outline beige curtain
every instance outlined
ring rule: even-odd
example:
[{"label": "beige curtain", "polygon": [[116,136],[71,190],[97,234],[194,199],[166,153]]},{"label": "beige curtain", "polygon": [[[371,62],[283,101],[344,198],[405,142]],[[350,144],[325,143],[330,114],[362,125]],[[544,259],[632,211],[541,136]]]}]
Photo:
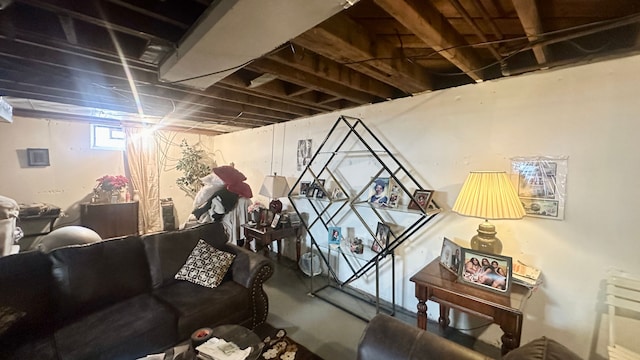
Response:
[{"label": "beige curtain", "polygon": [[157,232],[162,230],[161,209],[159,197],[159,175],[156,146],[153,132],[142,128],[125,127],[125,131],[127,138],[126,160],[130,176],[134,191],[138,191],[139,195],[139,229],[141,233]]}]

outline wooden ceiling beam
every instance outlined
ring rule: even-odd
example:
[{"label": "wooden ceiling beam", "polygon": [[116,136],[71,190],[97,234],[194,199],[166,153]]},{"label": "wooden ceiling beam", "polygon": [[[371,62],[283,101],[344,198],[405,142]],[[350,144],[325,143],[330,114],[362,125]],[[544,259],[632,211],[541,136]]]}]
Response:
[{"label": "wooden ceiling beam", "polygon": [[307,87],[336,96],[347,99],[359,104],[372,103],[381,100],[379,98],[363,92],[352,89],[343,85],[321,77],[316,75],[297,70],[290,66],[284,65],[269,59],[260,59],[249,64],[247,68],[254,71],[272,73],[277,74],[280,78],[292,83]]},{"label": "wooden ceiling beam", "polygon": [[275,61],[318,76],[335,82],[359,91],[365,92],[381,98],[394,98],[402,95],[401,91],[385,83],[371,79],[360,73],[329,59],[322,57],[303,48],[297,48],[293,53],[288,46],[282,50],[268,57]]},{"label": "wooden ceiling beam", "polygon": [[[279,80],[275,80],[268,83],[252,89],[250,90],[252,94],[259,94],[277,99],[281,101],[290,102],[298,106],[306,107],[311,110],[320,112],[331,111],[334,109],[317,104],[315,101],[309,101],[302,99],[297,99],[292,93],[289,88],[292,84]],[[235,90],[236,91],[247,91],[247,83],[241,74],[243,70],[239,70],[214,84],[215,87],[222,87]],[[309,89],[296,85],[294,86],[304,89]]]},{"label": "wooden ceiling beam", "polygon": [[447,20],[429,1],[411,0],[374,0],[376,4],[387,12],[431,47],[455,65],[462,71],[476,81],[483,80],[482,69],[484,65],[473,49],[465,46],[469,45],[464,39]]},{"label": "wooden ceiling beam", "polygon": [[399,49],[389,42],[371,35],[365,28],[345,15],[338,14],[293,39],[292,42],[348,67],[401,90],[408,94],[424,91],[432,88],[432,77],[424,68],[407,60]]},{"label": "wooden ceiling beam", "polygon": [[[69,77],[73,73],[76,77],[83,76],[77,79],[78,83],[90,84],[94,87],[100,85],[116,89],[121,88],[126,91],[128,87],[128,82],[122,65],[114,62],[105,62],[82,57],[74,57],[73,55],[55,51],[45,51],[22,44],[18,44],[0,39],[0,54],[24,62],[33,63],[35,67],[29,68],[29,72],[35,73],[38,68],[36,63],[31,59],[35,57],[35,51],[39,52],[40,56],[39,64],[55,68],[63,71],[51,71],[50,68],[43,70],[41,74],[48,74],[52,76],[63,76],[69,72]],[[237,105],[225,105],[225,103],[250,104],[254,107],[261,107],[267,110],[289,113],[298,116],[307,116],[316,113],[309,109],[294,105],[252,96],[213,87],[203,91],[187,88],[179,89],[173,86],[159,82],[156,73],[150,70],[133,67],[129,69],[137,85],[142,86],[152,86],[156,88],[158,92],[163,91],[166,97],[182,97],[185,93],[199,95],[204,102],[213,100],[218,101],[215,106],[224,107],[237,107]],[[71,68],[68,64],[74,64]]]},{"label": "wooden ceiling beam", "polygon": [[[525,33],[530,42],[535,42],[540,39],[539,34],[543,33],[543,30],[537,6],[536,1],[526,0],[512,0],[517,13]],[[534,45],[532,49],[538,64],[543,64],[550,61],[550,56],[548,48],[543,45]]]}]

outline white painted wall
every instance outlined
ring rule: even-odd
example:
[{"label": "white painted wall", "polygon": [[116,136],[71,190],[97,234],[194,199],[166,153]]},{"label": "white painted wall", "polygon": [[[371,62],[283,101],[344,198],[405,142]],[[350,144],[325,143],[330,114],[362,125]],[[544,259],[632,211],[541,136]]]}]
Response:
[{"label": "white painted wall", "polygon": [[[636,140],[639,131],[640,55],[567,69],[542,72],[450,89],[351,110],[343,114],[362,118],[419,178],[423,186],[437,190],[436,198],[446,211],[398,250],[396,293],[400,305],[414,312],[417,301],[408,278],[439,254],[442,238],[446,236],[463,243],[474,234],[480,219],[461,217],[449,211],[468,172],[472,170],[508,170],[511,156],[560,155],[569,157],[566,210],[563,222],[529,217],[519,221],[494,221],[505,246],[503,253],[520,258],[543,270],[545,282],[529,301],[523,331],[523,342],[543,335],[559,340],[585,358],[597,359],[605,356],[601,344],[607,340],[601,333],[602,287],[606,270],[613,267],[640,274],[637,258],[640,248],[635,231],[640,219],[635,207],[640,191],[635,181],[640,175],[640,157]],[[16,118],[13,124],[0,123],[0,164],[3,170],[0,193],[22,202],[47,202],[61,207],[71,214],[63,223],[73,221],[73,210],[79,202],[87,200],[97,178],[105,174],[123,174],[122,153],[89,150],[89,124],[37,119]],[[257,200],[269,201],[257,194],[264,175],[274,171],[287,176],[292,184],[300,173],[296,169],[297,140],[311,138],[316,148],[340,114],[336,113],[211,138],[192,134],[163,132],[159,140],[165,158],[161,178],[161,196],[174,198],[180,222],[184,221],[191,210],[191,202],[174,184],[179,174],[173,168],[178,157],[180,140],[186,137],[191,145],[200,142],[219,166],[233,162],[247,177]],[[50,148],[52,166],[45,168],[26,168],[24,151],[28,147]],[[495,325],[486,330],[472,332],[487,342],[498,343],[500,332]],[[461,327],[483,323],[456,313],[453,326]],[[437,319],[438,308],[429,303],[429,318]],[[294,242],[288,242],[287,255],[294,257]]]},{"label": "white painted wall", "polygon": [[[637,99],[640,92],[640,57],[636,56],[566,69],[541,72],[434,92],[399,100],[359,108],[341,113],[363,119],[423,182],[423,186],[437,190],[436,198],[445,209],[436,222],[428,226],[399,250],[397,292],[402,306],[413,311],[417,308],[413,285],[407,279],[439,254],[442,238],[446,236],[464,244],[474,234],[480,219],[462,217],[449,211],[468,172],[474,170],[509,170],[510,158],[517,156],[569,156],[565,219],[560,221],[528,217],[519,221],[494,221],[505,248],[503,253],[523,260],[542,269],[545,282],[528,302],[523,332],[523,342],[543,335],[559,340],[585,358],[598,358],[605,355],[601,345],[608,340],[599,335],[602,306],[602,282],[609,268],[617,268],[636,273],[640,272],[637,258],[640,248],[635,232],[640,216],[635,207],[640,197],[636,179],[640,176],[640,155],[637,138],[640,127],[640,104]],[[340,114],[334,113],[260,129],[227,134],[214,138],[214,149],[230,157],[243,169],[250,169],[250,178],[258,178],[272,170],[294,180],[301,174],[296,169],[295,150],[298,139],[311,138],[316,149]],[[488,330],[473,332],[487,342],[499,344],[500,329],[492,325]],[[483,323],[457,314],[454,325],[461,327]],[[437,307],[429,303],[429,318],[438,319]]]},{"label": "white painted wall", "polygon": [[[124,155],[122,151],[102,150],[94,150],[90,148],[90,124],[82,122],[14,117],[14,123],[0,123],[0,163],[3,175],[0,184],[0,194],[14,199],[20,203],[46,203],[60,207],[66,215],[56,221],[55,227],[80,224],[79,203],[90,201],[91,195],[97,179],[105,175],[125,175]],[[197,145],[207,153],[209,162],[213,164],[218,161],[211,146],[212,138],[209,136],[179,132],[161,131],[156,136],[159,158],[161,190],[160,194],[161,198],[172,198],[176,209],[178,222],[183,224],[192,209],[193,200],[177,187],[175,180],[182,174],[175,169],[176,162],[181,156],[179,144],[185,138],[190,145]],[[27,167],[26,148],[48,148],[51,166],[46,167]],[[38,233],[46,227],[47,221],[22,224],[26,233]],[[25,239],[22,246],[29,246],[33,238]]]}]

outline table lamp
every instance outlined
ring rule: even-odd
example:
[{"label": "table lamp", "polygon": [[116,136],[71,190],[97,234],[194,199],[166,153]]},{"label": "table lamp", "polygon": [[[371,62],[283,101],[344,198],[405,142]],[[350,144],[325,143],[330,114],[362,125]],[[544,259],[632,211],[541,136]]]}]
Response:
[{"label": "table lamp", "polygon": [[290,190],[286,178],[283,176],[279,176],[275,173],[272,175],[267,175],[264,180],[261,188],[259,193],[264,196],[268,197],[272,199],[269,205],[269,209],[274,213],[280,213],[283,207],[282,203],[278,198],[287,196]]},{"label": "table lamp", "polygon": [[471,249],[478,250],[499,255],[502,250],[502,243],[496,236],[495,226],[487,221],[491,219],[521,219],[525,214],[524,208],[510,180],[505,172],[491,171],[474,171],[469,174],[451,210],[461,215],[482,218],[486,220],[478,226],[477,234],[471,240]]}]

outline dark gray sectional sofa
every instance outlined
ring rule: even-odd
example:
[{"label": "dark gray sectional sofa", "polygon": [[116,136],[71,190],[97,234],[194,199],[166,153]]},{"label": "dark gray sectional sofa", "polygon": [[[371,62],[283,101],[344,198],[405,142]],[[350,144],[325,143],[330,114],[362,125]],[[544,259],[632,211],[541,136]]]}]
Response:
[{"label": "dark gray sectional sofa", "polygon": [[[185,230],[111,239],[87,245],[71,246],[54,250],[47,254],[36,251],[21,253],[0,258],[0,359],[56,359],[61,360],[84,359],[131,359],[162,351],[188,338],[195,329],[225,324],[239,324],[252,328],[264,322],[268,313],[268,299],[261,285],[273,274],[273,264],[266,258],[229,243],[220,223],[212,223]],[[185,281],[174,280],[174,276],[183,265],[200,238],[219,249],[235,254],[236,258],[222,283],[217,288],[208,288]]]}]

